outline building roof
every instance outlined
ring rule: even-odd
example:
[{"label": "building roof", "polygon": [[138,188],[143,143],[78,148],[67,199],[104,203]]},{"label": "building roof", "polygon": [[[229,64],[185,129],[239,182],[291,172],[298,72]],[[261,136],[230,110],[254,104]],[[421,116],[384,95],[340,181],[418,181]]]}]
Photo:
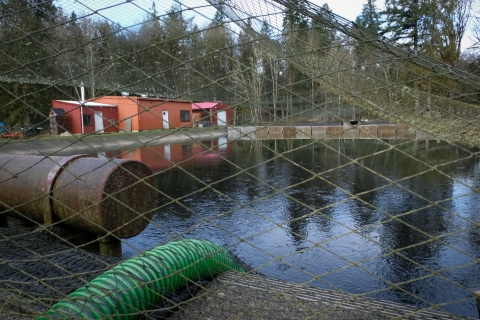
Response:
[{"label": "building roof", "polygon": [[52,110],[57,116],[60,115],[64,114],[65,112],[65,110],[61,108],[52,108]]},{"label": "building roof", "polygon": [[222,103],[220,102],[194,102],[196,103],[192,103],[192,109],[194,110],[196,110],[201,109],[199,110],[212,109]]},{"label": "building roof", "polygon": [[[148,97],[143,97],[139,96],[140,97],[133,97],[139,100],[150,100],[154,101],[171,102],[175,102],[190,103],[190,101],[188,100],[173,99],[167,98]],[[132,97],[128,97],[131,98],[133,98]]]},{"label": "building roof", "polygon": [[[117,107],[116,105],[101,103],[90,101],[84,101],[83,104],[84,106],[89,107]],[[74,104],[80,106],[82,103],[82,102],[78,101],[62,100],[57,100],[65,103]]]}]

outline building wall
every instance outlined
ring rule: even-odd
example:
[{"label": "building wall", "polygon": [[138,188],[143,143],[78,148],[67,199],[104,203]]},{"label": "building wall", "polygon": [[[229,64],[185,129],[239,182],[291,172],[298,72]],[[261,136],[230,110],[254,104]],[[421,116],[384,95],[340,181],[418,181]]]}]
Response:
[{"label": "building wall", "polygon": [[195,115],[195,120],[200,122],[201,123],[204,121],[210,121],[212,125],[218,125],[218,121],[217,112],[225,110],[226,114],[226,123],[228,124],[232,124],[232,111],[228,104],[224,103],[218,103],[217,105],[210,109],[204,109],[206,110],[198,109],[197,109],[193,111]]},{"label": "building wall", "polygon": [[52,107],[55,108],[62,108],[66,113],[67,118],[68,116],[68,121],[69,127],[66,129],[73,134],[82,134],[81,125],[80,107],[77,105],[56,100],[52,100]]},{"label": "building wall", "polygon": [[117,107],[83,107],[83,115],[91,115],[92,119],[92,125],[88,125],[84,124],[84,130],[85,134],[94,133],[95,131],[95,119],[94,112],[102,112],[104,133],[118,132],[119,130],[117,123],[118,119]]},{"label": "building wall", "polygon": [[117,107],[86,107],[81,108],[80,105],[57,100],[52,100],[52,108],[60,108],[64,109],[68,118],[69,127],[67,130],[73,134],[82,134],[82,115],[90,115],[92,118],[92,125],[84,124],[84,134],[95,133],[95,119],[94,112],[102,112],[104,132],[106,133],[111,132],[118,132],[119,130],[116,124],[118,117]]},{"label": "building wall", "polygon": [[[159,99],[140,98],[138,99],[139,105],[139,120],[140,130],[152,130],[163,129],[163,124],[162,111],[168,111],[169,124],[169,128],[190,127],[192,126],[193,118],[191,104],[191,102],[177,100],[167,101]],[[188,121],[182,122],[180,116],[180,110],[188,111],[190,116]]]},{"label": "building wall", "polygon": [[[162,111],[167,109],[169,118],[169,128],[188,127],[192,127],[193,117],[191,107],[191,102],[186,101],[174,100],[170,101],[162,99],[152,98],[145,98],[133,96],[105,96],[94,99],[95,103],[96,102],[118,105],[118,125],[122,131],[126,131],[126,123],[131,122],[131,131],[154,130],[163,129],[163,124]],[[190,121],[186,122],[180,121],[180,110],[188,110],[190,115]]]},{"label": "building wall", "polygon": [[94,110],[93,110],[90,108],[83,107],[83,116],[91,116],[92,124],[90,125],[84,122],[84,134],[90,134],[94,132],[95,130],[95,123]]},{"label": "building wall", "polygon": [[103,97],[95,98],[93,101],[101,103],[112,104],[118,106],[118,126],[121,131],[125,131],[125,126],[126,118],[131,123],[130,130],[135,132],[140,130],[139,127],[138,104],[138,97],[134,96],[105,96]]}]

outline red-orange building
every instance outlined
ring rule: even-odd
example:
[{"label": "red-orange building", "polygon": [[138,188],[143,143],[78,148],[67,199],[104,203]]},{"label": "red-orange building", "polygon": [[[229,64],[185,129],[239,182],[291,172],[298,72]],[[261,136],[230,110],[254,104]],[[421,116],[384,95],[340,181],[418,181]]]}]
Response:
[{"label": "red-orange building", "polygon": [[61,100],[52,100],[52,109],[62,109],[65,113],[61,115],[68,118],[64,122],[67,128],[63,128],[73,134],[86,134],[95,133],[116,132],[120,131],[117,125],[118,118],[117,105],[101,103],[89,101],[85,102]]},{"label": "red-orange building", "polygon": [[201,124],[214,125],[223,126],[228,124],[232,124],[232,111],[228,104],[221,102],[218,101],[214,102],[196,102],[192,103],[192,109],[194,120],[194,122]]},{"label": "red-orange building", "polygon": [[118,114],[119,120],[118,125],[120,129],[126,132],[133,132],[146,130],[171,129],[181,127],[192,127],[192,113],[191,102],[182,100],[173,100],[158,98],[153,98],[134,96],[104,96],[91,100],[101,103],[113,104],[118,106]]}]

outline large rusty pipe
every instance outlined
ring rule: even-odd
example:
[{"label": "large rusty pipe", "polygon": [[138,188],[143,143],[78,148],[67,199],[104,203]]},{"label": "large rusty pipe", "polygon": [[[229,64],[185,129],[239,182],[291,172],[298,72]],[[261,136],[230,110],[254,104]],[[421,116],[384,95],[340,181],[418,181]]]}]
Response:
[{"label": "large rusty pipe", "polygon": [[155,182],[150,168],[141,162],[132,160],[112,160],[95,158],[83,155],[77,155],[69,157],[53,157],[0,155],[0,207],[18,216],[42,223],[62,222],[69,227],[100,235],[111,235],[123,238],[132,237],[145,229],[153,215],[156,204]]},{"label": "large rusty pipe", "polygon": [[53,207],[56,216],[65,221],[83,230],[100,234],[110,233],[118,237],[127,238],[135,235],[145,228],[151,220],[156,203],[156,192],[154,188],[155,182],[150,168],[143,163],[133,160],[116,159],[108,161],[95,158],[83,158],[73,162],[68,166],[68,170],[63,170],[56,179],[55,188],[52,194],[54,200]]},{"label": "large rusty pipe", "polygon": [[67,157],[51,157],[6,155],[0,155],[0,204],[4,210],[8,211],[12,214],[25,219],[30,219],[39,222],[44,222],[45,216],[53,214],[51,200],[47,195],[51,192],[56,178],[60,172],[70,162],[82,157],[86,157],[86,155],[78,155]]}]

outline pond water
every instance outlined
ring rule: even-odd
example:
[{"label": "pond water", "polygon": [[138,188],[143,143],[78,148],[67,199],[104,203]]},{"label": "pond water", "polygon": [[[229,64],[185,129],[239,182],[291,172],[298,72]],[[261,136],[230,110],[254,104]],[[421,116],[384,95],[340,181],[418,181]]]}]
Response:
[{"label": "pond water", "polygon": [[270,277],[356,294],[367,293],[371,297],[427,307],[431,304],[442,304],[443,309],[457,315],[479,317],[472,292],[480,289],[480,264],[475,259],[480,256],[479,174],[480,163],[475,150],[433,141],[397,141],[394,149],[389,143],[369,140],[316,142],[304,140],[248,141],[221,141],[141,148],[128,153],[119,151],[110,156],[139,159],[155,169],[158,187],[163,195],[159,201],[160,209],[149,226],[138,236],[125,240],[123,247],[124,256],[129,257],[171,240],[186,238],[208,239],[225,246],[253,269]]}]

